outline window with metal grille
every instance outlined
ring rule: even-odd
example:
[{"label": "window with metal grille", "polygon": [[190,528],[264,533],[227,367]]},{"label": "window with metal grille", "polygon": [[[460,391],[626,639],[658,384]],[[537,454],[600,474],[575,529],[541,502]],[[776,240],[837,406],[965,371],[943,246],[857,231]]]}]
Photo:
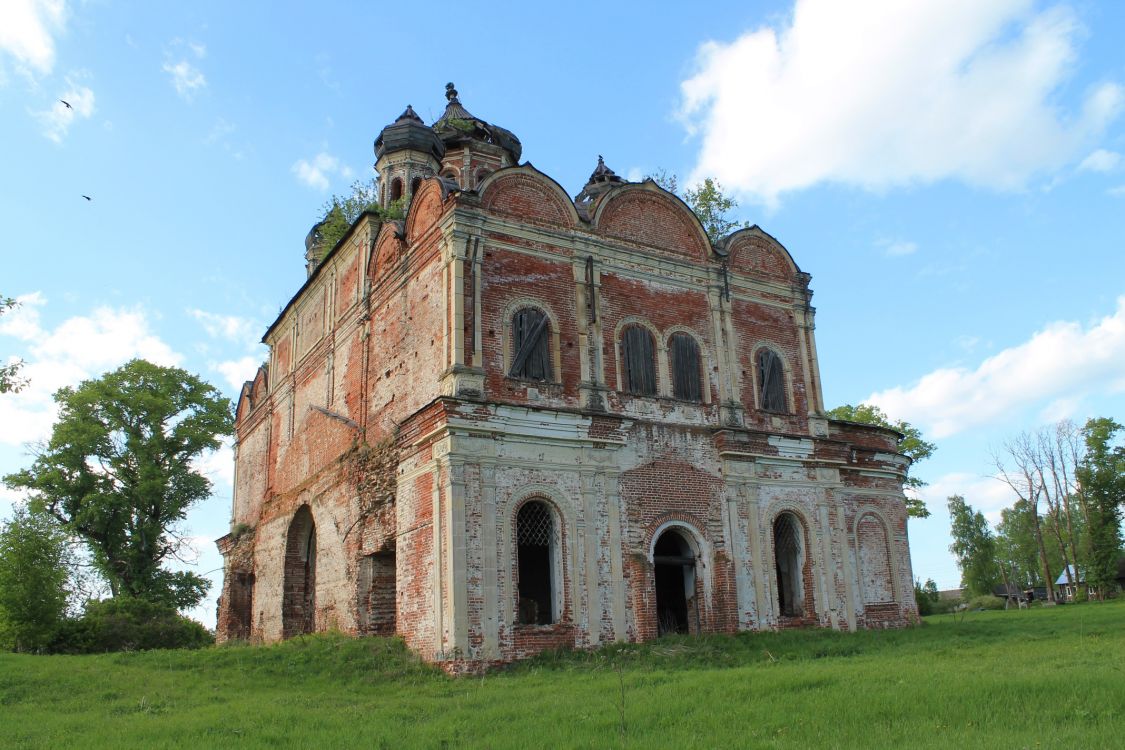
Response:
[{"label": "window with metal grille", "polygon": [[787,412],[784,384],[784,371],[780,357],[773,351],[769,349],[763,349],[759,351],[757,364],[760,401],[761,410],[783,413]]},{"label": "window with metal grille", "polygon": [[545,313],[540,310],[528,307],[519,310],[514,314],[512,322],[513,358],[509,374],[513,377],[542,381],[551,381],[552,375],[549,341],[549,320]]},{"label": "window with metal grille", "polygon": [[517,515],[517,564],[518,586],[517,620],[521,624],[550,624],[555,621],[554,592],[554,558],[557,545],[553,517],[546,504],[539,501],[529,501],[522,506]]},{"label": "window with metal grille", "polygon": [[657,394],[653,335],[641,325],[630,325],[624,329],[622,336],[621,351],[624,391],[635,395],[652,396]]},{"label": "window with metal grille", "polygon": [[673,394],[675,398],[691,401],[702,401],[701,364],[701,359],[699,346],[695,339],[687,333],[674,333],[670,339],[671,347]]}]

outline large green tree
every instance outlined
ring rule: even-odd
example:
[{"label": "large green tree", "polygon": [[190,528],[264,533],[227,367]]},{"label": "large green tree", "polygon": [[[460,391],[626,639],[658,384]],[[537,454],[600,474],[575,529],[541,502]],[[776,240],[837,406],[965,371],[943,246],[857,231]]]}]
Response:
[{"label": "large green tree", "polygon": [[953,542],[950,547],[962,572],[962,586],[974,595],[987,595],[1002,578],[997,559],[996,541],[983,514],[969,506],[961,495],[953,495],[948,498],[948,508],[951,521],[951,534]]},{"label": "large green tree", "polygon": [[1103,597],[1116,586],[1117,561],[1121,551],[1121,509],[1125,499],[1125,447],[1113,444],[1116,435],[1125,428],[1110,418],[1095,418],[1088,421],[1083,430],[1086,452],[1076,472],[1079,484],[1087,505],[1089,517],[1086,541],[1088,547],[1086,557],[1086,582]]},{"label": "large green tree", "polygon": [[[898,450],[911,459],[911,466],[904,484],[906,488],[914,493],[927,484],[912,473],[917,463],[931,456],[936,449],[936,445],[923,439],[921,431],[909,423],[902,420],[892,421],[878,406],[862,403],[856,406],[849,404],[836,407],[828,412],[828,416],[834,419],[878,426],[895,430],[905,436],[899,441]],[[931,515],[923,500],[915,494],[906,494],[907,513],[912,517],[925,518]]]},{"label": "large green tree", "polygon": [[[18,375],[23,363],[20,359],[6,363],[0,361],[0,393],[19,391],[27,382]],[[0,295],[0,316],[19,305],[18,301],[12,298],[7,298]]]},{"label": "large green tree", "polygon": [[70,561],[70,552],[65,533],[54,519],[44,513],[17,506],[11,519],[0,527],[0,648],[18,651],[37,651],[47,647],[66,611],[68,600],[67,583]]},{"label": "large green tree", "polygon": [[183,608],[199,603],[210,582],[190,572],[170,572],[162,566],[184,549],[182,523],[189,508],[210,494],[211,482],[192,466],[203,452],[219,448],[221,437],[232,433],[231,404],[212,386],[182,369],[133,360],[115,371],[72,388],[61,388],[54,396],[60,412],[51,437],[29,469],[4,477],[8,487],[29,491],[32,502],[56,518],[88,546],[93,563],[107,581],[114,596],[141,597]]}]

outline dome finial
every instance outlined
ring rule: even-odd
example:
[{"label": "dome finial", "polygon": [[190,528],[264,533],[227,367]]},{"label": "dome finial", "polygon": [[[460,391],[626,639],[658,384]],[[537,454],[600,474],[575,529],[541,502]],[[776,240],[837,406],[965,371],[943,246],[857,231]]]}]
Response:
[{"label": "dome finial", "polygon": [[458,93],[455,87],[454,83],[450,82],[445,85],[446,93],[446,98],[450,103],[459,102],[458,97]]}]

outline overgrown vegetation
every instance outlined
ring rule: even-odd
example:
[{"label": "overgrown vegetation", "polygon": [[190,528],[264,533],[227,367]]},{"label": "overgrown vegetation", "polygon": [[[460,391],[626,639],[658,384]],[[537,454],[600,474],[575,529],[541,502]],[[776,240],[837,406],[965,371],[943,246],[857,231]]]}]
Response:
[{"label": "overgrown vegetation", "polygon": [[376,177],[366,181],[358,180],[352,184],[350,193],[342,195],[333,195],[322,207],[322,219],[315,229],[315,242],[325,255],[335,247],[358,217],[365,212],[375,213],[384,221],[401,220],[405,215],[405,197],[391,203],[384,210],[379,203],[379,184]]},{"label": "overgrown vegetation", "polygon": [[726,195],[721,184],[712,178],[705,178],[703,182],[681,192],[677,176],[661,168],[648,177],[666,190],[681,197],[698,217],[712,244],[716,244],[733,231],[751,226],[750,222],[740,222],[731,218],[730,214],[739,205],[736,200]]},{"label": "overgrown vegetation", "polygon": [[53,747],[79,743],[84,747],[371,747],[375,748],[680,747],[1116,747],[1125,729],[1125,701],[1119,665],[1125,662],[1125,600],[1099,604],[937,616],[915,629],[850,633],[802,631],[700,637],[675,636],[644,644],[618,645],[591,652],[554,652],[482,678],[453,679],[422,663],[395,638],[300,637],[281,645],[52,658],[0,654],[0,746]]}]

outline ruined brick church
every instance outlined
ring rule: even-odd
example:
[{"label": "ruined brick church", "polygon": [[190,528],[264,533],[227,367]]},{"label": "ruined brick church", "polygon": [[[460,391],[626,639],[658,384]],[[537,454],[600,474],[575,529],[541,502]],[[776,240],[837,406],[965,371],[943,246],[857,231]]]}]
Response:
[{"label": "ruined brick church", "polygon": [[319,224],[306,238],[307,279],[264,335],[270,357],[238,397],[232,532],[218,540],[226,568],[218,615],[218,637],[271,641],[330,628],[353,634],[398,634],[420,655],[454,672],[519,658],[545,649],[650,639],[669,632],[702,633],[812,626],[846,629],[900,626],[916,621],[902,487],[909,461],[897,450],[897,432],[825,418],[809,279],[782,245],[756,225],[712,242],[688,205],[650,180],[625,182],[601,161],[576,198],[526,161],[517,136],[468,112],[450,83],[444,115],[429,127],[409,106],[374,143],[382,211],[362,214],[334,246],[326,247]]}]

